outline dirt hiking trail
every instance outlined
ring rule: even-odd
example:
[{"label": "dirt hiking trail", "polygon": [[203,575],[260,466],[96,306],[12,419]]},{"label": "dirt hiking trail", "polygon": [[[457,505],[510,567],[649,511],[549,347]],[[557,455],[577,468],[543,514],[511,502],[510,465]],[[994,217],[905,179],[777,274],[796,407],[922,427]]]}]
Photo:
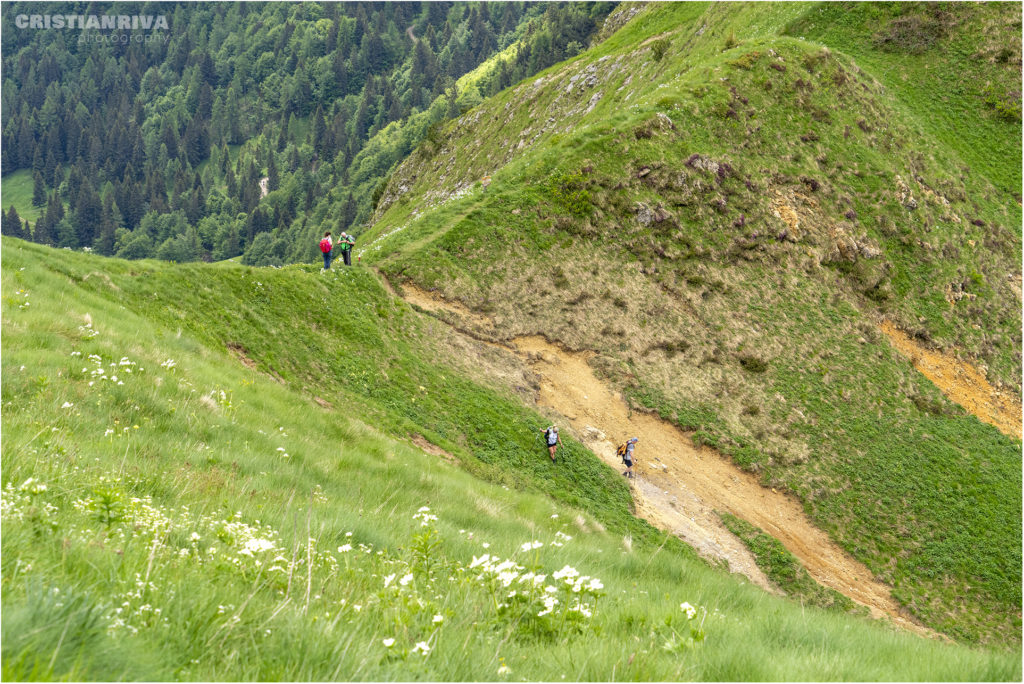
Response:
[{"label": "dirt hiking trail", "polygon": [[[779,593],[757,567],[746,545],[725,528],[716,511],[726,511],[766,531],[795,555],[814,579],[868,608],[873,617],[886,618],[905,629],[934,638],[938,634],[914,622],[891,597],[890,587],[876,580],[865,566],[853,558],[813,524],[796,498],[763,486],[755,478],[712,449],[694,446],[689,435],[657,416],[631,411],[621,396],[596,377],[586,360],[592,354],[567,352],[538,336],[511,339],[509,348],[541,378],[536,404],[562,415],[585,444],[607,464],[621,472],[624,468],[615,453],[615,446],[636,435],[637,478],[631,483],[637,515],[655,526],[672,532],[694,547],[704,557],[727,563],[731,572],[740,572],[768,591]],[[408,284],[402,284],[403,299],[427,311],[453,314],[465,324],[454,327],[494,331],[490,319]]]}]

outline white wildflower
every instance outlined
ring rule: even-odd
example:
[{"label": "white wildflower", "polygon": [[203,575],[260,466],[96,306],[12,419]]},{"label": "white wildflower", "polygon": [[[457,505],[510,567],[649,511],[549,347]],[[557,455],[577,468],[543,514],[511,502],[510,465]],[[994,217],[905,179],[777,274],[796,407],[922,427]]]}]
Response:
[{"label": "white wildflower", "polygon": [[552,576],[555,580],[565,578],[571,582],[575,577],[579,576],[579,572],[570,566],[566,565],[560,570],[552,573]]}]

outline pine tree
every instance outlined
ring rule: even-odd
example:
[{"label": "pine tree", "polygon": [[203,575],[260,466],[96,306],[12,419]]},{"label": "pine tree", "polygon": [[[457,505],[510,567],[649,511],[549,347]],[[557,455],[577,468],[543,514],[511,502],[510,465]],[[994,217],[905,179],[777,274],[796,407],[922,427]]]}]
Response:
[{"label": "pine tree", "polygon": [[96,252],[109,257],[114,254],[115,237],[117,229],[122,227],[123,220],[117,206],[112,193],[104,197],[97,236],[93,247]]},{"label": "pine tree", "polygon": [[310,142],[312,147],[322,156],[325,139],[326,126],[321,106],[318,104],[312,116],[312,122],[310,132]]},{"label": "pine tree", "polygon": [[280,176],[275,159],[275,155],[271,154],[269,158],[267,175],[268,177],[268,188],[269,192],[273,192],[280,188]]},{"label": "pine tree", "polygon": [[96,237],[102,212],[102,205],[99,197],[95,190],[91,181],[86,178],[78,195],[72,218],[72,224],[78,246],[92,246]]},{"label": "pine tree", "polygon": [[3,219],[3,224],[0,228],[0,233],[13,237],[24,238],[25,236],[22,232],[22,225],[21,220],[13,204]]},{"label": "pine tree", "polygon": [[49,187],[55,187],[56,171],[58,164],[52,148],[47,151],[46,158],[42,172],[44,180]]},{"label": "pine tree", "polygon": [[32,205],[38,207],[46,206],[47,198],[46,188],[41,171],[35,171],[33,174],[33,188]]},{"label": "pine tree", "polygon": [[235,198],[239,197],[236,177],[232,165],[229,164],[225,175],[226,189],[228,197]]},{"label": "pine tree", "polygon": [[290,122],[291,116],[290,112],[286,112],[282,122],[276,146],[276,150],[278,153],[283,152],[287,145],[288,139],[288,129]]}]

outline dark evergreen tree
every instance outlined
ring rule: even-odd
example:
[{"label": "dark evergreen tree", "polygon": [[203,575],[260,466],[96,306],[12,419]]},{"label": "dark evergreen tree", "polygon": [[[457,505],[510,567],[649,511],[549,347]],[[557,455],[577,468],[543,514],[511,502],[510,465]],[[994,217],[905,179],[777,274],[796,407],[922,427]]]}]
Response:
[{"label": "dark evergreen tree", "polygon": [[318,154],[322,155],[324,148],[326,128],[322,108],[318,104],[312,116],[310,131],[310,144]]},{"label": "dark evergreen tree", "polygon": [[277,140],[276,149],[278,153],[283,152],[288,142],[288,129],[291,118],[290,112],[286,112],[280,128],[279,135]]},{"label": "dark evergreen tree", "polygon": [[77,197],[72,216],[72,225],[78,246],[91,246],[95,240],[99,226],[102,210],[101,200],[89,179],[85,179]]},{"label": "dark evergreen tree", "polygon": [[22,238],[27,237],[22,231],[22,225],[21,220],[13,204],[3,219],[3,224],[0,228],[0,233],[13,237]]},{"label": "dark evergreen tree", "polygon": [[273,192],[279,189],[280,185],[280,176],[275,159],[275,155],[271,154],[269,157],[267,174],[268,182],[268,188],[269,192]]},{"label": "dark evergreen tree", "polygon": [[114,251],[116,231],[122,227],[123,220],[116,204],[113,194],[107,194],[103,200],[102,212],[100,218],[97,236],[93,248],[97,253],[107,256],[113,255]]},{"label": "dark evergreen tree", "polygon": [[32,205],[38,207],[46,206],[47,201],[47,196],[45,183],[41,172],[36,170],[33,174],[33,186]]}]

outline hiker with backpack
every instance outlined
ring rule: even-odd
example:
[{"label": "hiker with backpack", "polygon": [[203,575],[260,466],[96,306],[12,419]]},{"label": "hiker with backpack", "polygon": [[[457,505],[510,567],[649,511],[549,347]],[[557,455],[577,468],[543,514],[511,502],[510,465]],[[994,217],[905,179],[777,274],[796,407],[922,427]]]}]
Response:
[{"label": "hiker with backpack", "polygon": [[540,429],[545,434],[546,445],[548,446],[550,458],[554,464],[556,461],[556,452],[558,447],[561,443],[557,426],[549,426],[549,427]]},{"label": "hiker with backpack", "polygon": [[323,270],[327,270],[330,269],[332,258],[332,254],[333,244],[331,238],[331,231],[325,232],[323,237],[319,244],[320,250],[323,256],[324,262]]},{"label": "hiker with backpack", "polygon": [[346,266],[351,266],[351,250],[355,243],[354,237],[342,231],[339,243],[339,248]]},{"label": "hiker with backpack", "polygon": [[622,461],[627,467],[623,475],[630,479],[634,479],[634,474],[632,470],[635,461],[634,452],[635,445],[638,441],[638,437],[633,437],[617,448],[616,453],[621,457]]}]

